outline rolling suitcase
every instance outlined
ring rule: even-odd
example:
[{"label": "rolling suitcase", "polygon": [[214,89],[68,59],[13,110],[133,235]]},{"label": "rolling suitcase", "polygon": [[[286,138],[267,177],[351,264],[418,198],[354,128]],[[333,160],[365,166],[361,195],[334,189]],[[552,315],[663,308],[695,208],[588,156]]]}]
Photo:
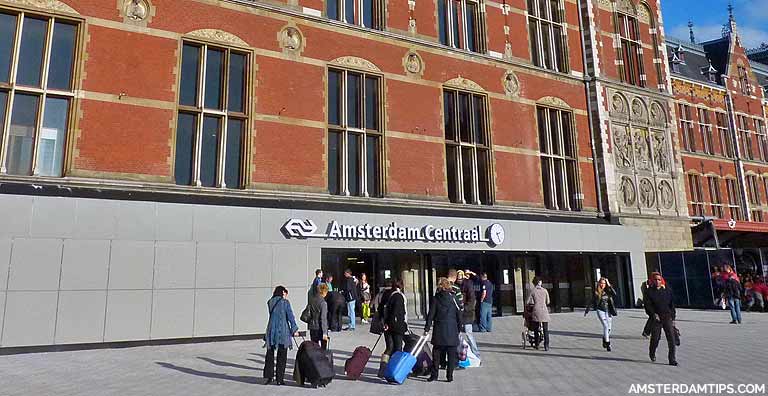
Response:
[{"label": "rolling suitcase", "polygon": [[416,357],[427,343],[427,337],[421,337],[415,347],[411,352],[407,352],[399,351],[391,356],[385,371],[385,378],[388,382],[401,384],[405,381],[415,365],[417,360]]},{"label": "rolling suitcase", "polygon": [[323,387],[329,384],[332,380],[334,376],[334,369],[332,363],[327,357],[324,351],[315,343],[311,341],[305,341],[300,344],[297,354],[296,364],[300,374],[300,379],[299,384],[302,385],[309,383],[315,387]]},{"label": "rolling suitcase", "polygon": [[404,337],[404,347],[403,351],[405,352],[409,352],[413,351],[415,347],[416,347],[420,340],[419,336],[411,332],[405,336]]},{"label": "rolling suitcase", "polygon": [[372,354],[381,338],[381,334],[371,350],[366,346],[358,346],[354,351],[352,357],[346,360],[345,365],[345,372],[348,377],[355,380],[359,379],[367,364]]}]

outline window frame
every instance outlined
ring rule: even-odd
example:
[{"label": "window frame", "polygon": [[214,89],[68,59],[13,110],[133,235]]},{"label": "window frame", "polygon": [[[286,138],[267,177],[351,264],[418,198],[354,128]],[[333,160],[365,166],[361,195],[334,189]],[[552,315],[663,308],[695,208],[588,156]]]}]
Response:
[{"label": "window frame", "polygon": [[688,176],[689,191],[690,193],[689,199],[689,203],[694,216],[704,216],[705,210],[704,212],[705,205],[703,191],[701,181],[701,175],[693,173],[689,173]]},{"label": "window frame", "polygon": [[696,152],[696,141],[694,131],[694,123],[692,119],[691,106],[684,103],[678,103],[678,111],[680,114],[680,129],[682,133],[683,146],[682,149],[694,153]]},{"label": "window frame", "polygon": [[[490,103],[487,95],[483,93],[465,90],[447,86],[442,89],[441,101],[443,110],[444,133],[443,137],[446,155],[446,180],[449,200],[453,203],[472,205],[493,206],[495,202],[494,173],[494,155],[492,137],[492,133],[490,129]],[[462,95],[467,96],[469,110],[468,129],[468,141],[463,140],[461,134],[461,118],[460,99]],[[470,150],[471,154],[472,190],[471,194],[472,202],[467,202],[467,193],[465,189],[466,180],[465,167],[463,155],[463,150]],[[447,95],[453,95],[453,112],[450,116],[455,130],[453,131],[454,137],[450,139],[445,125],[450,115],[445,112],[446,106],[445,99]],[[449,180],[451,176],[448,164],[450,160],[449,154],[450,150],[454,150],[455,172],[453,176],[455,181],[455,191],[451,191]],[[483,152],[487,156],[486,173],[481,175],[478,163],[479,151]],[[487,144],[477,143],[477,132],[473,129],[480,124],[484,130],[484,138]],[[483,108],[480,115],[481,119],[477,124],[478,112],[475,105],[477,100],[481,101]],[[484,178],[486,191],[482,192],[480,185],[480,178]],[[482,193],[486,194],[487,202],[482,202]]]},{"label": "window frame", "polygon": [[740,221],[744,219],[743,214],[743,209],[741,205],[740,201],[741,194],[740,194],[737,180],[735,178],[727,177],[725,178],[726,184],[726,194],[728,198],[727,207],[728,205],[729,214],[733,220]]},{"label": "window frame", "polygon": [[722,195],[720,185],[720,177],[711,175],[707,176],[707,183],[709,188],[710,202],[710,212],[712,216],[719,218],[724,218],[724,207],[722,199]]},{"label": "window frame", "polygon": [[728,114],[723,112],[715,111],[716,127],[718,131],[721,150],[721,155],[727,158],[734,158],[735,149],[732,134],[731,136],[729,125]]},{"label": "window frame", "polygon": [[[437,8],[436,6],[438,42],[445,46],[470,52],[484,54],[487,52],[486,48],[487,44],[485,20],[483,8],[485,5],[483,0],[437,0]],[[475,31],[473,31],[475,50],[469,48],[467,15],[468,3],[474,4],[475,10],[475,16],[474,21]],[[445,21],[445,35],[441,30],[442,27],[440,14],[441,4],[444,9],[445,14],[441,16]],[[460,9],[455,8],[459,2]],[[454,20],[459,16],[460,21]],[[459,31],[454,31],[458,28]]]},{"label": "window frame", "polygon": [[[330,100],[328,76],[331,72],[341,72],[339,102],[340,125],[331,124],[329,119],[326,119],[326,139],[327,143],[326,156],[330,147],[329,137],[331,133],[341,133],[339,167],[339,194],[334,194],[331,190],[330,177],[327,181],[327,190],[329,194],[337,196],[350,196],[372,198],[380,198],[385,196],[385,147],[385,129],[384,78],[383,74],[364,70],[329,65],[326,69],[326,101]],[[348,123],[348,77],[349,72],[360,76],[361,92],[359,106],[360,128],[350,127]],[[350,134],[360,137],[359,171],[360,195],[351,194],[349,187],[349,152],[348,147]],[[377,90],[377,130],[366,129],[366,86],[365,82],[367,78],[374,78],[378,81]],[[378,137],[379,143],[376,153],[378,157],[378,163],[377,176],[375,182],[378,190],[374,195],[369,191],[368,184],[368,136]],[[328,174],[330,174],[330,167],[327,156],[326,165]],[[326,102],[326,107],[329,111],[330,117],[330,104]]]},{"label": "window frame", "polygon": [[[16,20],[15,34],[11,56],[8,82],[0,82],[0,92],[7,93],[5,108],[0,108],[3,113],[2,119],[4,123],[0,125],[0,176],[47,178],[65,178],[71,159],[71,136],[77,124],[76,110],[79,106],[78,92],[80,87],[84,19],[60,15],[56,13],[32,11],[8,6],[1,6],[0,13],[14,16]],[[9,153],[8,144],[10,137],[14,100],[18,94],[38,97],[38,102],[35,119],[34,141],[31,154],[31,174],[23,175],[8,173],[7,162]],[[41,175],[39,158],[46,103],[49,98],[68,100],[67,117],[61,150],[61,167],[58,171],[59,175]],[[24,23],[26,19],[46,20],[46,29],[41,66],[39,88],[19,84],[17,80],[20,61],[20,54]],[[72,51],[72,58],[69,91],[48,87],[50,73],[54,28],[57,22],[73,26],[75,30]]]},{"label": "window frame", "polygon": [[[372,14],[372,26],[365,26],[364,17],[361,10],[364,10],[364,4],[366,0],[350,0],[354,5],[353,16],[354,22],[350,22],[346,20],[347,5],[347,0],[328,0],[325,9],[325,15],[328,19],[369,29],[384,31],[386,28],[386,4],[385,0],[371,0]],[[329,15],[328,6],[331,2],[335,2],[337,7],[338,18],[333,18]]]},{"label": "window frame", "polygon": [[715,154],[714,148],[712,126],[711,119],[709,116],[710,111],[707,108],[697,107],[698,119],[698,124],[702,139],[703,151],[708,154],[713,155]]},{"label": "window frame", "polygon": [[[632,15],[619,11],[615,11],[615,22],[616,30],[620,45],[618,49],[619,69],[619,75],[622,82],[640,87],[645,87],[646,83],[643,60],[643,46],[640,31],[640,24],[636,15]],[[632,37],[633,32],[637,37]],[[630,55],[629,57],[624,55]]]},{"label": "window frame", "polygon": [[[552,11],[551,6],[546,8],[545,12],[542,13],[540,0],[527,0],[527,16],[529,41],[530,43],[529,49],[532,62],[535,66],[561,73],[568,73],[570,70],[568,44],[568,31],[567,24],[565,20],[565,11],[562,0],[558,0],[558,6],[557,15],[551,15]],[[546,26],[548,34],[549,60],[551,64],[547,64],[546,51],[544,44],[544,26]],[[557,45],[557,40],[554,33],[557,26],[560,30],[560,46]],[[547,0],[548,5],[551,0]]]},{"label": "window frame", "polygon": [[[179,51],[178,64],[179,76],[177,80],[178,88],[175,111],[175,122],[173,148],[173,181],[177,186],[213,189],[247,189],[249,179],[250,133],[252,122],[252,100],[254,57],[253,50],[224,43],[211,42],[183,36],[179,42]],[[180,114],[192,115],[196,118],[193,146],[191,184],[179,184],[176,180],[177,143]],[[220,134],[217,144],[217,160],[214,186],[203,186],[201,180],[201,164],[205,116],[218,118],[220,122]],[[225,52],[225,59],[221,66],[222,70],[221,87],[221,96],[219,109],[207,108],[205,102],[208,48]],[[226,185],[226,145],[228,133],[229,119],[242,121],[239,173],[239,186],[233,187]],[[181,104],[183,50],[186,45],[198,47],[198,69],[195,102],[194,106]],[[245,60],[243,84],[243,112],[228,111],[230,86],[230,60],[233,53],[244,56]]]},{"label": "window frame", "polygon": [[738,137],[740,141],[741,151],[741,156],[748,160],[754,160],[754,152],[752,144],[752,136],[754,133],[749,127],[750,122],[748,121],[752,118],[741,114],[736,114],[737,123]]},{"label": "window frame", "polygon": [[[579,159],[579,151],[577,131],[573,110],[541,105],[536,105],[536,126],[539,139],[539,154],[542,179],[542,193],[544,200],[544,205],[547,209],[563,211],[583,211],[584,199],[581,183],[581,175]],[[558,163],[563,177],[561,181],[563,185],[558,188],[556,167]],[[569,131],[564,130],[563,121],[564,115],[568,118],[570,125]],[[556,112],[557,126],[556,131],[552,127],[552,112]],[[557,147],[561,154],[555,152],[553,133],[556,133]],[[544,128],[546,141],[542,143],[542,127]],[[568,155],[567,145],[571,145],[572,155]],[[542,111],[546,114],[543,121],[540,116]],[[549,188],[544,184],[549,180]],[[541,151],[544,147],[547,152]],[[551,194],[548,198],[547,191]],[[562,201],[563,206],[557,201]]]}]

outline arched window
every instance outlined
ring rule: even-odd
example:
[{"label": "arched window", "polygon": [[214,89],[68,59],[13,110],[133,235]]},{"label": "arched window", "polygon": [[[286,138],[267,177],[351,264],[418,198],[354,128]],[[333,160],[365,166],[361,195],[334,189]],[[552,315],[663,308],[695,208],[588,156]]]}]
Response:
[{"label": "arched window", "polygon": [[645,81],[642,60],[642,42],[641,42],[639,25],[635,9],[628,0],[619,0],[615,17],[615,21],[616,31],[620,40],[620,46],[618,56],[620,77],[623,82],[643,87],[645,86]]}]

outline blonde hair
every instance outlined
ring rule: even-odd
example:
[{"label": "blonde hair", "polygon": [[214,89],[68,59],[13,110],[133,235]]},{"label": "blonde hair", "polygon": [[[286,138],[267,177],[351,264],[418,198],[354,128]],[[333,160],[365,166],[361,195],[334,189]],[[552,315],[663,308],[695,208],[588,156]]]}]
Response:
[{"label": "blonde hair", "polygon": [[322,297],[326,297],[326,296],[328,293],[329,289],[328,284],[324,283],[319,283],[321,284],[317,285],[318,294]]},{"label": "blonde hair", "polygon": [[603,281],[607,282],[606,283],[606,287],[607,287],[609,282],[607,278],[605,277],[601,277],[598,281],[595,291],[595,292],[598,297],[602,297],[605,288],[600,288],[600,283]]},{"label": "blonde hair", "polygon": [[449,293],[452,289],[452,285],[448,278],[444,277],[440,277],[438,280],[438,290],[449,291]]}]

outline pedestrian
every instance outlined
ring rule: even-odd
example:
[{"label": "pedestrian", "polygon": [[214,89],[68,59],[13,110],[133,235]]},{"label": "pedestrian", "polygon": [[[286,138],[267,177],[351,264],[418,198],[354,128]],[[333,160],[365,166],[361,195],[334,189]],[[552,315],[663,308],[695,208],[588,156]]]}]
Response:
[{"label": "pedestrian", "polygon": [[329,288],[329,292],[334,292],[335,290],[333,286],[333,275],[331,274],[327,274],[325,278],[324,283],[328,284]]},{"label": "pedestrian", "polygon": [[346,330],[355,331],[356,325],[356,301],[358,298],[357,285],[354,278],[353,278],[351,269],[346,269],[344,273],[345,278],[342,287],[342,291],[347,307],[347,315],[349,318],[349,324]]},{"label": "pedestrian", "polygon": [[654,320],[653,315],[650,310],[647,303],[647,291],[651,283],[654,281],[649,277],[649,279],[642,283],[640,288],[642,298],[643,306],[648,317],[645,324],[642,332],[642,336],[647,339],[650,337],[653,328]]},{"label": "pedestrian", "polygon": [[308,327],[311,341],[320,345],[323,350],[327,349],[329,325],[328,316],[328,306],[325,300],[328,293],[328,284],[320,283],[317,288],[317,293],[308,303],[309,314]]},{"label": "pedestrian", "polygon": [[[378,294],[377,292],[375,308],[376,307],[375,315],[377,320],[382,322],[386,329],[385,319],[386,321],[386,308],[389,298],[393,292],[393,281],[387,278],[384,282],[384,287]],[[386,330],[384,331],[385,349],[380,360],[380,365],[377,376],[383,379],[385,369],[394,348],[393,340],[390,334]]]},{"label": "pedestrian", "polygon": [[[342,326],[343,316],[347,309],[345,299],[340,291],[329,291],[325,299],[327,304],[329,327],[331,331],[338,332],[342,331]],[[328,283],[324,283],[330,290],[332,286]]]},{"label": "pedestrian", "polygon": [[[291,337],[298,336],[298,329],[290,303],[287,298],[288,296],[288,290],[282,286],[277,286],[274,291],[272,297],[267,301],[269,316],[268,324],[265,334],[265,345],[267,349],[265,366],[263,372],[263,377],[267,380],[265,384],[270,384],[274,381],[278,385],[284,385],[284,377],[287,360],[287,350],[292,348]],[[275,352],[277,349],[277,363],[275,368]]]},{"label": "pedestrian", "polygon": [[548,325],[550,318],[548,307],[550,303],[550,299],[548,291],[542,285],[542,281],[538,277],[534,277],[532,283],[535,286],[531,289],[527,304],[533,306],[531,317],[532,325],[535,327],[534,346],[537,350],[542,340],[542,329],[543,333],[544,350],[548,352],[550,343]]},{"label": "pedestrian", "polygon": [[480,305],[479,332],[492,332],[492,311],[494,287],[493,283],[488,280],[488,274],[484,271],[481,276],[481,286]]},{"label": "pedestrian", "polygon": [[359,295],[362,300],[362,323],[369,323],[369,319],[371,315],[371,310],[370,306],[371,302],[371,288],[367,280],[367,274],[362,272],[360,279]]},{"label": "pedestrian", "polygon": [[732,320],[729,324],[742,324],[741,307],[741,301],[742,295],[741,288],[741,284],[737,275],[729,266],[728,277],[724,286],[724,295],[727,300],[731,315]]},{"label": "pedestrian", "polygon": [[314,296],[317,294],[318,290],[317,291],[317,286],[322,283],[323,283],[323,273],[322,269],[316,269],[315,273],[315,277],[309,289],[308,296],[308,300],[309,300]]},{"label": "pedestrian", "polygon": [[408,332],[407,315],[407,301],[403,291],[404,288],[402,280],[398,279],[393,282],[391,293],[387,299],[384,311],[384,320],[385,338],[390,337],[390,342],[385,341],[391,348],[386,352],[390,356],[396,352],[403,351],[404,337]]},{"label": "pedestrian", "polygon": [[463,300],[462,323],[464,332],[466,336],[470,349],[475,356],[480,358],[479,349],[475,338],[473,334],[473,328],[476,317],[476,305],[477,301],[474,291],[474,279],[476,275],[475,273],[467,269],[462,274],[459,270],[460,279],[457,280],[462,290]]},{"label": "pedestrian", "polygon": [[676,312],[673,300],[673,295],[660,273],[652,272],[650,281],[646,295],[647,300],[645,304],[648,311],[654,319],[651,335],[649,350],[649,356],[651,361],[656,362],[656,351],[660,340],[662,328],[664,332],[668,347],[668,363],[672,366],[678,366],[675,356],[676,351],[675,338],[675,330],[674,321],[676,317]]},{"label": "pedestrian", "polygon": [[610,334],[612,327],[612,317],[618,315],[614,304],[615,292],[607,278],[603,277],[599,281],[593,294],[591,304],[586,307],[584,314],[586,317],[590,309],[594,309],[603,328],[603,346],[609,353],[611,350]]},{"label": "pedestrian", "polygon": [[434,331],[431,341],[433,348],[433,355],[437,355],[432,364],[430,377],[427,382],[437,381],[439,372],[439,363],[447,354],[447,382],[453,382],[453,372],[458,363],[458,354],[457,349],[462,320],[461,312],[452,292],[452,283],[446,278],[439,278],[438,283],[438,291],[431,300],[424,331],[427,337],[434,324]]}]

